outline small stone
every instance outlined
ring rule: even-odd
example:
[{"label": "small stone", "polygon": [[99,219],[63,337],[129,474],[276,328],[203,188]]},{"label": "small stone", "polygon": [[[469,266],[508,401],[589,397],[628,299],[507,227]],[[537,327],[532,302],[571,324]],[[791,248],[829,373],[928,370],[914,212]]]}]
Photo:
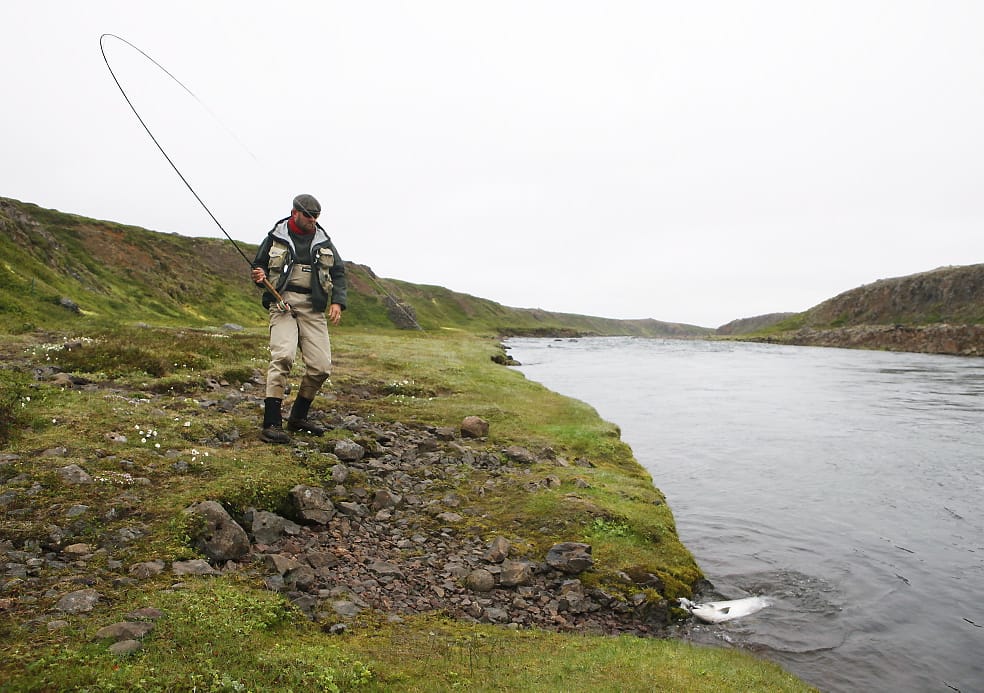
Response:
[{"label": "small stone", "polygon": [[365,454],[365,449],[359,444],[347,439],[336,441],[333,452],[340,460],[347,461],[357,461],[363,458]]},{"label": "small stone", "polygon": [[155,621],[160,619],[163,615],[162,611],[153,607],[143,607],[126,614],[126,618],[133,620],[140,620]]},{"label": "small stone", "polygon": [[511,587],[530,584],[533,577],[533,566],[527,561],[513,561],[507,560],[502,563],[502,571],[500,575],[500,584],[506,587]]},{"label": "small stone", "polygon": [[275,570],[278,574],[283,575],[302,566],[302,564],[297,560],[287,556],[279,554],[270,554],[265,557],[267,565]]},{"label": "small stone", "polygon": [[476,592],[490,592],[495,586],[495,579],[492,573],[488,570],[479,568],[471,571],[465,579],[465,586],[469,589]]},{"label": "small stone", "polygon": [[129,572],[132,576],[138,579],[146,579],[160,574],[165,569],[165,563],[161,560],[154,560],[135,564],[129,568]]},{"label": "small stone", "polygon": [[136,652],[142,649],[142,644],[137,640],[124,640],[112,644],[109,648],[109,651],[113,654],[119,656],[125,656]]},{"label": "small stone", "polygon": [[93,482],[93,478],[78,465],[72,464],[58,470],[58,475],[66,484],[75,485],[89,484]]},{"label": "small stone", "polygon": [[139,640],[145,636],[154,629],[154,624],[145,621],[135,622],[119,622],[99,629],[95,635],[95,639],[112,639],[117,641],[130,640]]},{"label": "small stone", "polygon": [[373,572],[379,575],[403,577],[403,572],[399,567],[391,563],[383,561],[375,561],[369,565],[369,569]]},{"label": "small stone", "polygon": [[219,571],[215,570],[208,562],[203,559],[195,559],[187,561],[176,561],[172,563],[172,573],[177,576],[196,575],[220,575]]},{"label": "small stone", "polygon": [[91,553],[92,551],[91,547],[87,544],[82,543],[78,543],[67,546],[63,549],[63,553],[72,558],[77,558]]},{"label": "small stone", "polygon": [[554,545],[548,552],[546,558],[547,564],[556,569],[569,574],[575,574],[583,572],[593,567],[593,560],[591,556],[591,545],[574,542],[565,542]]},{"label": "small stone", "polygon": [[483,557],[487,562],[494,563],[500,563],[508,556],[511,549],[511,544],[505,537],[497,536],[491,541],[488,549]]},{"label": "small stone", "polygon": [[81,613],[91,611],[101,599],[102,595],[94,589],[85,589],[68,593],[61,598],[56,605],[57,610],[67,613]]},{"label": "small stone", "polygon": [[358,615],[361,610],[354,602],[343,600],[332,602],[332,608],[335,613],[343,617],[353,617]]},{"label": "small stone", "polygon": [[502,450],[503,455],[510,460],[522,464],[532,464],[536,462],[535,456],[526,448],[519,446],[510,446]]}]

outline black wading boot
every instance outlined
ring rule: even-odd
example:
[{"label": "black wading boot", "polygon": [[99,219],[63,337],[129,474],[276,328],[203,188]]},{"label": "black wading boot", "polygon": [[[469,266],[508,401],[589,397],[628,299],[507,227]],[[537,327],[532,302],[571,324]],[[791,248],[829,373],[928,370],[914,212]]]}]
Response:
[{"label": "black wading boot", "polygon": [[282,429],[282,421],[281,410],[282,400],[278,398],[268,398],[264,399],[264,414],[263,427],[260,436],[261,440],[268,443],[281,444],[287,444],[291,443],[291,437]]},{"label": "black wading boot", "polygon": [[308,417],[308,413],[313,400],[300,397],[297,397],[294,403],[287,421],[287,429],[293,432],[303,431],[319,437],[324,434],[326,429],[312,421]]}]

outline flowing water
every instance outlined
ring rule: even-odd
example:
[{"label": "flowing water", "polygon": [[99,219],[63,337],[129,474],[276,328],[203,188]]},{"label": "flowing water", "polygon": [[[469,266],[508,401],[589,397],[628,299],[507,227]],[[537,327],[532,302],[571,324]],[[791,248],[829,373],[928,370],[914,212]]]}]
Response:
[{"label": "flowing water", "polygon": [[679,534],[722,599],[766,594],[775,600],[771,607],[737,621],[691,628],[690,636],[701,642],[743,647],[775,661],[823,691],[984,691],[984,360],[943,356],[721,342],[622,338],[512,339],[506,344],[528,378],[593,406],[603,418],[616,424],[673,509]]}]

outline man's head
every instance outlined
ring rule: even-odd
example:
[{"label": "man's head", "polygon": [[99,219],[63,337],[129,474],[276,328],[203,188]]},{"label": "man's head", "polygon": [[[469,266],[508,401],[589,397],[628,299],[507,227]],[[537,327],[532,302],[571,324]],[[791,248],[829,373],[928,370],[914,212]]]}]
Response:
[{"label": "man's head", "polygon": [[300,194],[293,199],[293,209],[301,212],[313,218],[317,218],[320,214],[321,210],[321,205],[315,197],[309,194]]},{"label": "man's head", "polygon": [[308,231],[313,231],[316,226],[316,220],[320,214],[321,210],[321,206],[317,199],[311,195],[307,194],[300,194],[294,198],[292,209],[292,217],[295,223],[302,228]]}]

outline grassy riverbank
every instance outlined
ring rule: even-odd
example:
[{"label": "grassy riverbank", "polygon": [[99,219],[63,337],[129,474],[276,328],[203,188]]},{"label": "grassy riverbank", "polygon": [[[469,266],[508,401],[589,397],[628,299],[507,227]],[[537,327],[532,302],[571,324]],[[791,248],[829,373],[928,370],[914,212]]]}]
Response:
[{"label": "grassy riverbank", "polygon": [[[341,429],[288,450],[258,442],[259,410],[249,383],[266,361],[263,330],[225,331],[141,327],[68,334],[31,332],[10,337],[3,348],[6,365],[0,407],[7,423],[0,465],[4,507],[0,536],[8,564],[34,551],[23,576],[4,576],[0,596],[0,677],[4,690],[566,690],[587,687],[603,690],[810,690],[778,667],[737,651],[696,647],[677,640],[508,628],[453,620],[438,612],[403,615],[398,623],[369,610],[352,619],[343,635],[331,635],[303,614],[281,593],[269,591],[248,566],[216,576],[177,578],[168,572],[134,581],[128,569],[140,561],[201,558],[188,542],[191,529],[182,509],[200,500],[218,500],[236,516],[250,508],[277,510],[294,484],[327,485],[330,440],[350,434]],[[614,428],[586,405],[554,394],[491,360],[500,350],[495,341],[455,331],[405,332],[349,328],[336,331],[333,387],[314,404],[318,410],[415,427],[456,427],[465,415],[478,415],[490,422],[489,438],[469,443],[474,451],[497,453],[511,444],[550,453],[529,468],[507,474],[485,492],[476,492],[484,477],[469,469],[433,490],[464,499],[460,532],[482,537],[506,536],[519,553],[537,561],[557,541],[583,541],[593,546],[594,568],[578,577],[589,587],[639,597],[655,607],[691,593],[700,571],[676,536],[671,510]],[[147,606],[163,613],[137,653],[114,656],[95,631]],[[85,587],[103,595],[92,611],[65,615],[55,608],[63,594]],[[61,483],[57,471],[71,464],[85,468],[96,481],[83,487]],[[246,394],[237,406],[222,408],[208,402],[223,385]],[[625,571],[658,575],[662,592],[623,581]],[[558,486],[530,492],[528,482],[546,475],[558,478]],[[73,374],[74,382],[52,379],[57,369]],[[430,517],[420,518],[421,530],[434,527]]]}]

